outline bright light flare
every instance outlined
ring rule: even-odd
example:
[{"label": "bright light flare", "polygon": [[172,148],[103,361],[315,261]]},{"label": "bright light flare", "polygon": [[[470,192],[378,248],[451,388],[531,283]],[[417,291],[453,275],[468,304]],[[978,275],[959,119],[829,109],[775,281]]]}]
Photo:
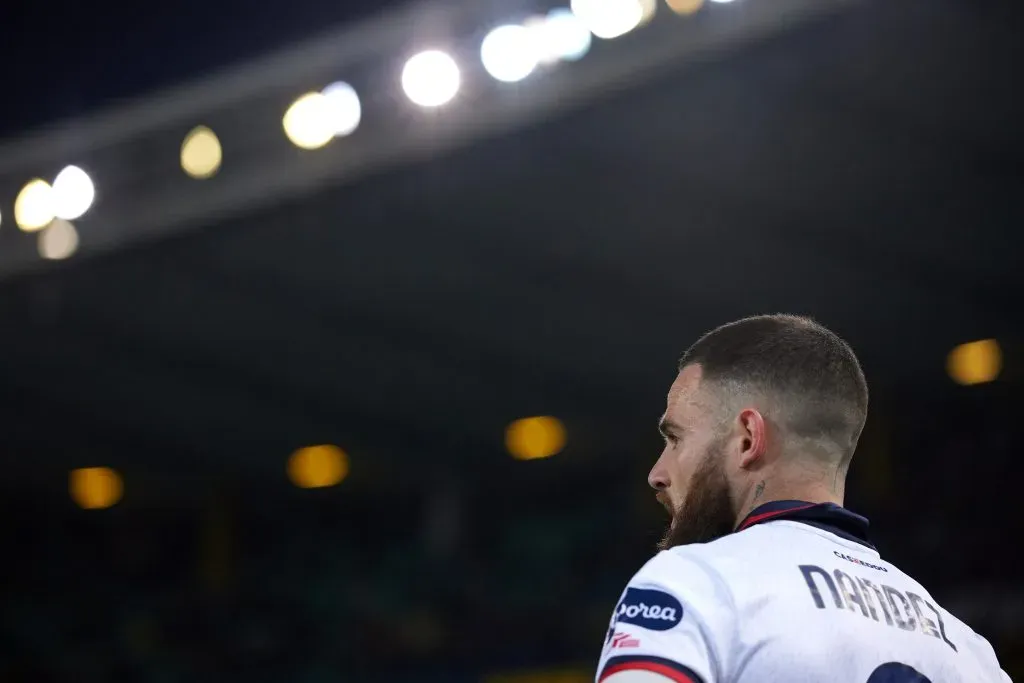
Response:
[{"label": "bright light flare", "polygon": [[611,39],[624,35],[638,26],[644,21],[647,14],[646,3],[639,0],[571,0],[570,6],[573,14],[583,22],[594,36],[603,39]]},{"label": "bright light flare", "polygon": [[21,230],[28,232],[34,232],[42,229],[51,223],[55,217],[52,187],[45,181],[41,179],[33,179],[26,184],[16,198],[14,208],[15,222]]},{"label": "bright light flare", "polygon": [[510,83],[522,80],[531,74],[538,65],[539,57],[534,33],[523,25],[502,25],[490,31],[484,39],[481,46],[481,59],[487,72],[497,80]]},{"label": "bright light flare", "polygon": [[343,82],[336,82],[323,89],[322,94],[325,99],[330,118],[333,123],[333,133],[335,137],[342,137],[352,134],[358,127],[361,120],[361,105],[359,97],[355,90],[350,84]]},{"label": "bright light flare", "polygon": [[573,61],[580,59],[589,51],[592,43],[592,35],[585,23],[570,10],[566,8],[555,8],[543,17],[529,25],[534,35],[541,62],[548,63],[560,60]]},{"label": "bright light flare", "polygon": [[440,50],[428,50],[412,56],[404,66],[401,77],[401,81],[404,92],[411,101],[420,106],[430,108],[441,106],[451,101],[457,93],[461,85],[461,76],[458,66],[452,57]]},{"label": "bright light flare", "polygon": [[52,194],[53,208],[55,216],[68,221],[77,219],[86,213],[92,205],[95,197],[95,187],[89,175],[79,167],[71,165],[64,168],[56,177],[52,186]]},{"label": "bright light flare", "polygon": [[335,137],[337,125],[334,119],[335,112],[329,99],[321,92],[311,92],[301,96],[290,106],[283,117],[282,124],[288,139],[299,148],[309,150],[321,148]]}]

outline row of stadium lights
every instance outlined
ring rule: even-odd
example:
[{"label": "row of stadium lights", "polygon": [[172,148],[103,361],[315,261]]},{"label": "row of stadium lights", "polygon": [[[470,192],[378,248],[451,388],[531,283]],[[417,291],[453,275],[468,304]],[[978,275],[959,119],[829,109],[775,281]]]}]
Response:
[{"label": "row of stadium lights", "polygon": [[[501,25],[487,34],[480,47],[480,58],[486,71],[498,81],[509,83],[521,81],[542,66],[581,59],[590,49],[592,37],[613,40],[648,22],[655,12],[658,0],[571,0],[570,7],[554,9],[544,16],[533,17],[520,24]],[[51,183],[39,178],[29,181],[17,196],[14,207],[14,221],[22,231],[39,234],[38,251],[46,259],[66,259],[77,250],[79,238],[73,221],[88,212],[95,198],[95,187],[87,172],[76,166],[67,166]],[[347,136],[357,130],[362,116],[359,96],[351,85],[339,81],[318,92],[306,93],[291,104],[281,121],[288,140],[302,149],[318,149],[335,138]],[[401,87],[411,102],[425,108],[438,108],[453,100],[461,87],[461,72],[453,56],[436,48],[416,54],[406,62],[401,74]],[[223,153],[218,137],[209,127],[201,126],[190,131],[181,147],[180,165],[188,175],[199,180],[212,177],[220,168]],[[668,7],[678,14],[689,15],[701,9],[705,0],[665,0]],[[708,0],[724,4],[733,0]]]},{"label": "row of stadium lights", "polygon": [[[326,488],[339,485],[349,473],[349,456],[340,448],[334,445],[316,445],[298,449],[288,459],[286,470],[288,477],[295,486],[306,489]],[[547,415],[516,420],[507,427],[505,434],[505,447],[513,458],[524,461],[548,458],[561,452],[565,447],[567,439],[565,427],[558,419]],[[1002,369],[1002,353],[997,340],[988,339],[961,344],[951,351],[947,359],[947,369],[951,377],[960,385],[974,385],[995,381]],[[108,467],[91,467],[72,470],[69,477],[69,493],[76,504],[85,509],[104,509],[114,505],[122,498],[124,485],[120,474]]]},{"label": "row of stadium lights", "polygon": [[[286,467],[287,476],[296,487],[307,489],[327,488],[338,485],[347,477],[350,468],[348,455],[338,446],[325,444],[299,448],[289,457]],[[562,451],[567,443],[565,426],[555,418],[546,416],[517,419],[506,428],[505,445],[510,455],[517,460],[534,460],[548,458]],[[69,476],[69,493],[73,501],[82,509],[104,509],[113,506],[123,497],[124,483],[120,474],[110,467],[89,467],[72,470]]]}]

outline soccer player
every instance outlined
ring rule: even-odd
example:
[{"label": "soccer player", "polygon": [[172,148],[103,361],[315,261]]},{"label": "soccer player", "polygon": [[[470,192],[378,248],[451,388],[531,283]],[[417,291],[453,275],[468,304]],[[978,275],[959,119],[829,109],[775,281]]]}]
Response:
[{"label": "soccer player", "polygon": [[989,643],[942,607],[922,585],[880,556],[867,537],[868,520],[842,508],[846,474],[866,417],[869,393],[858,360],[849,346],[833,332],[809,319],[786,314],[747,318],[718,328],[699,339],[682,357],[660,424],[665,446],[647,479],[672,517],[659,551],[629,582],[614,611],[596,676],[599,683],[1009,683]]}]

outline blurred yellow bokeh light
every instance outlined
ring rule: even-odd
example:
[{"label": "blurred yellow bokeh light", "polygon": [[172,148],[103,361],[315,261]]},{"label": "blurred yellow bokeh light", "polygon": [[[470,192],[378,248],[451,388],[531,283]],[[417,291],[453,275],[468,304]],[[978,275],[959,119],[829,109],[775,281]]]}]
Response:
[{"label": "blurred yellow bokeh light", "polygon": [[41,179],[33,179],[26,184],[16,198],[14,209],[15,222],[23,231],[30,232],[38,231],[50,224],[55,216],[55,211],[52,188],[47,182]]},{"label": "blurred yellow bokeh light", "polygon": [[666,3],[671,10],[676,13],[682,15],[688,15],[696,12],[704,5],[704,0],[666,0]]},{"label": "blurred yellow bokeh light", "polygon": [[333,109],[331,100],[321,92],[312,92],[299,97],[287,110],[282,121],[285,132],[289,140],[298,147],[309,150],[322,147],[334,138],[337,126],[333,116]]},{"label": "blurred yellow bokeh light", "polygon": [[205,126],[198,126],[188,133],[181,146],[180,159],[181,165],[186,174],[197,179],[204,179],[213,176],[218,170],[222,162],[222,149],[217,135],[209,128]]},{"label": "blurred yellow bokeh light", "polygon": [[564,447],[566,443],[566,432],[564,426],[558,419],[551,417],[531,417],[515,421],[507,428],[505,441],[507,449],[512,456],[519,460],[530,460],[546,458],[559,453]]},{"label": "blurred yellow bokeh light", "polygon": [[947,370],[951,378],[960,385],[974,385],[990,382],[996,379],[1002,370],[1002,353],[998,342],[992,338],[959,345],[951,351],[947,359]]},{"label": "blurred yellow bokeh light", "polygon": [[287,471],[289,478],[298,488],[322,488],[337,485],[347,476],[349,469],[348,457],[344,451],[334,445],[317,445],[299,449],[292,454],[288,462]]},{"label": "blurred yellow bokeh light", "polygon": [[121,499],[123,492],[123,483],[119,474],[110,468],[104,467],[79,468],[71,471],[69,478],[69,491],[73,501],[83,509],[101,509],[108,508],[114,505]]}]

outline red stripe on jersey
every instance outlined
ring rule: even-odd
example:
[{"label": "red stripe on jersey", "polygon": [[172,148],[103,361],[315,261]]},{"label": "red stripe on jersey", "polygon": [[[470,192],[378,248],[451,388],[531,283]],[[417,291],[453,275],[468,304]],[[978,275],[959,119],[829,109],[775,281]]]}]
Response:
[{"label": "red stripe on jersey", "polygon": [[614,665],[607,667],[601,675],[599,682],[603,681],[614,674],[630,670],[643,670],[658,674],[678,683],[699,683],[681,671],[666,665],[655,662],[642,660],[635,660]]},{"label": "red stripe on jersey", "polygon": [[783,515],[797,511],[807,509],[815,506],[815,504],[808,504],[803,506],[774,511],[765,512],[746,519],[743,523],[737,530],[738,531],[745,529],[752,525],[770,518]]}]

